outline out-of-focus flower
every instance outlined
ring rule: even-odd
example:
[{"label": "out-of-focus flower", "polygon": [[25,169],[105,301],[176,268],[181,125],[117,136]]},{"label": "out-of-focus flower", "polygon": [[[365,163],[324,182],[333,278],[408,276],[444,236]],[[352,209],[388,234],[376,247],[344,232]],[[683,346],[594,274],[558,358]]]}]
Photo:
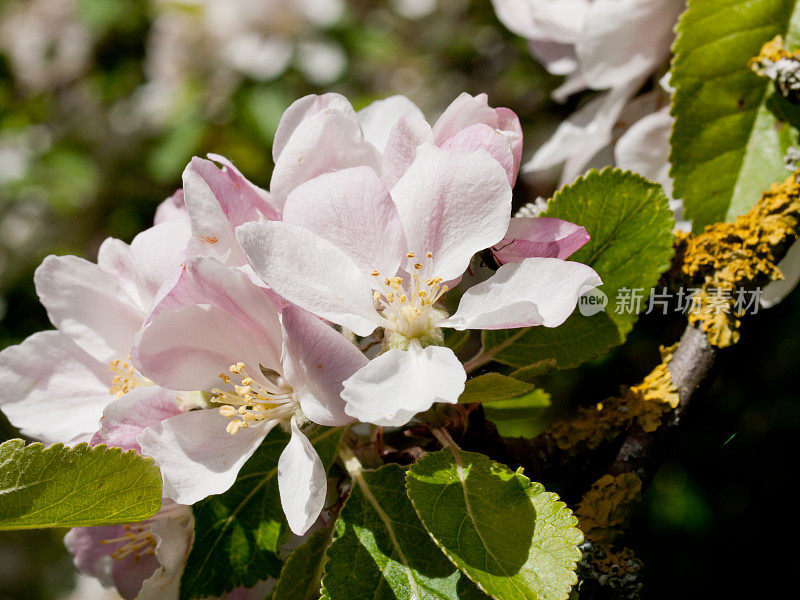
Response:
[{"label": "out-of-focus flower", "polygon": [[6,3],[0,13],[0,48],[8,57],[17,80],[24,90],[30,93],[36,93],[57,88],[82,75],[90,63],[93,40],[78,16],[77,0],[31,0]]},{"label": "out-of-focus flower", "polygon": [[580,294],[602,282],[589,266],[554,258],[527,258],[502,266],[490,279],[466,290],[455,313],[450,317],[438,301],[467,269],[473,255],[500,242],[508,232],[511,208],[509,173],[483,148],[468,153],[440,148],[427,142],[416,150],[416,157],[391,190],[372,168],[355,167],[321,175],[294,189],[285,203],[282,222],[264,221],[240,226],[236,233],[254,271],[278,294],[305,309],[365,337],[381,326],[384,336],[384,352],[344,382],[345,412],[359,420],[380,425],[401,425],[436,402],[455,403],[464,388],[465,370],[451,350],[442,345],[442,326],[458,329],[501,329],[535,325],[558,326],[570,315]]},{"label": "out-of-focus flower", "polygon": [[278,480],[282,505],[291,529],[300,536],[314,523],[323,507],[327,488],[325,471],[318,455],[299,427],[310,421],[323,425],[344,425],[353,421],[344,412],[340,394],[343,382],[368,361],[352,343],[322,321],[295,307],[286,307],[279,318],[272,296],[245,273],[207,256],[190,260],[172,294],[169,310],[159,311],[142,332],[135,353],[136,362],[147,377],[171,389],[200,390],[213,394],[208,408],[186,412],[148,428],[137,439],[145,454],[154,457],[162,472],[165,495],[188,505],[212,494],[225,492],[234,482],[240,469],[274,426],[281,424],[293,434],[278,462]]},{"label": "out-of-focus flower", "polygon": [[342,0],[155,0],[159,14],[151,29],[148,41],[145,68],[148,82],[138,93],[139,108],[156,124],[160,124],[172,116],[186,87],[195,82],[201,85],[212,112],[221,108],[244,76],[265,82],[281,75],[293,61],[311,82],[321,85],[329,84],[339,78],[346,67],[346,56],[337,44],[325,38],[322,32],[336,23],[341,17],[344,7]]},{"label": "out-of-focus flower", "polygon": [[[588,102],[559,126],[552,136],[523,167],[523,172],[534,173],[555,167],[563,163],[561,184],[569,183],[590,167],[601,167],[616,162],[617,166],[635,171],[663,185],[667,194],[671,195],[672,183],[669,177],[669,138],[672,122],[667,109],[669,88],[665,83],[648,94],[634,98],[645,82],[666,63],[674,36],[673,27],[685,4],[685,0],[492,0],[498,17],[510,30],[528,39],[531,51],[551,73],[568,76],[563,85],[553,93],[559,102],[584,89],[602,90],[601,94]],[[680,229],[687,229],[687,224],[682,218],[682,202],[672,199],[671,204]]]}]

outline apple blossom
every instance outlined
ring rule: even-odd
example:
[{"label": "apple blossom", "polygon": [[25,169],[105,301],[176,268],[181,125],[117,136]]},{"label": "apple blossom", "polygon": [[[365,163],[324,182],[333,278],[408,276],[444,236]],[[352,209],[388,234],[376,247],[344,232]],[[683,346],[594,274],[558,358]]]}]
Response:
[{"label": "apple blossom", "polygon": [[175,220],[157,225],[137,235],[131,245],[110,237],[101,245],[97,265],[73,256],[48,256],[37,270],[34,279],[39,297],[57,331],[36,332],[20,345],[7,347],[0,354],[0,407],[11,422],[29,436],[49,443],[62,442],[70,444],[89,440],[98,429],[103,408],[113,400],[136,390],[138,396],[160,402],[166,397],[175,398],[175,393],[156,387],[133,367],[129,357],[133,341],[159,291],[173,286],[184,258],[189,229],[183,221]]},{"label": "apple blossom", "polygon": [[[632,122],[622,114],[644,83],[667,59],[674,36],[673,27],[686,2],[682,0],[492,0],[498,18],[511,31],[528,39],[531,51],[551,73],[567,76],[566,82],[553,93],[558,102],[584,89],[607,90],[581,108],[558,128],[549,141],[540,148],[523,168],[524,172],[537,172],[565,162],[561,182],[569,182],[582,173],[593,158],[614,140],[612,133],[620,120]],[[601,166],[609,161],[602,159],[591,166]]]},{"label": "apple blossom", "polygon": [[423,143],[430,143],[459,152],[468,152],[483,147],[503,165],[511,182],[515,180],[519,167],[522,148],[522,131],[516,115],[507,108],[490,108],[485,93],[474,96],[464,93],[455,99],[433,126],[428,124],[419,108],[405,96],[394,96],[374,102],[357,113],[342,95],[330,93],[319,96],[307,96],[296,101],[284,113],[276,133],[273,148],[274,168],[270,188],[276,206],[281,207],[292,190],[304,182],[326,172],[356,166],[369,166],[382,175],[389,185],[393,185],[413,162],[417,148]]},{"label": "apple blossom", "polygon": [[580,294],[602,282],[589,266],[553,258],[529,258],[501,266],[492,277],[465,292],[455,313],[449,317],[438,301],[466,270],[473,255],[502,241],[510,224],[511,188],[506,170],[485,150],[457,154],[426,143],[418,149],[416,159],[390,191],[382,179],[368,166],[345,169],[317,177],[297,188],[286,201],[282,222],[261,221],[240,226],[236,233],[254,271],[277,293],[300,307],[365,337],[381,326],[384,332],[384,352],[343,383],[347,415],[380,425],[401,425],[436,402],[455,403],[464,388],[466,372],[451,350],[442,346],[441,327],[499,329],[537,325],[558,326],[570,315]]},{"label": "apple blossom", "polygon": [[197,257],[188,262],[177,288],[185,291],[173,298],[168,310],[159,311],[140,334],[134,358],[144,374],[157,383],[171,389],[205,391],[211,399],[203,409],[186,412],[148,427],[137,439],[145,455],[152,456],[161,467],[165,494],[182,504],[191,504],[211,494],[223,493],[235,482],[238,472],[273,427],[279,424],[291,432],[291,439],[279,459],[278,474],[281,501],[292,531],[302,535],[316,520],[322,508],[327,490],[325,471],[320,460],[301,428],[308,420],[321,425],[346,425],[354,420],[345,414],[340,396],[343,382],[368,361],[355,346],[325,323],[295,307],[285,307],[280,317],[270,291],[253,284],[247,274],[209,257]]}]

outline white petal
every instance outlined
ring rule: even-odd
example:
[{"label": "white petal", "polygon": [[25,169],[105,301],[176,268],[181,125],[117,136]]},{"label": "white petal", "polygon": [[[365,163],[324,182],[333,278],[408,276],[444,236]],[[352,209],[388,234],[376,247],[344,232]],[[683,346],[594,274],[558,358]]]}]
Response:
[{"label": "white petal", "polygon": [[456,403],[464,388],[466,377],[463,367],[449,348],[432,346],[423,349],[414,345],[408,350],[392,349],[374,359],[345,382],[342,396],[346,403],[345,412],[361,421],[387,426],[400,426],[408,422],[415,414],[425,411],[436,402]]},{"label": "white petal", "polygon": [[318,518],[324,504],[327,488],[326,472],[317,452],[292,419],[291,425],[292,433],[289,442],[281,454],[278,464],[278,479],[281,503],[290,528],[297,535],[303,535]]},{"label": "white petal", "polygon": [[193,277],[195,291],[185,293],[189,299],[196,299],[197,304],[189,302],[181,308],[159,312],[139,335],[134,353],[135,364],[145,376],[162,386],[178,390],[208,390],[220,384],[218,374],[227,372],[229,366],[237,362],[244,362],[251,376],[258,376],[260,364],[271,369],[279,369],[282,343],[282,335],[276,309],[266,290],[252,284],[246,274],[238,270],[226,267],[214,259],[207,257],[195,259],[187,266],[186,276]]},{"label": "white petal", "polygon": [[283,222],[304,227],[344,251],[361,271],[369,273],[375,268],[387,278],[396,275],[406,251],[405,237],[398,213],[389,191],[375,172],[367,167],[355,167],[321,175],[301,185],[291,193],[285,207]]},{"label": "white petal", "polygon": [[308,95],[293,102],[282,115],[275,135],[272,149],[273,159],[276,163],[284,149],[297,128],[304,120],[322,111],[329,109],[355,116],[355,112],[346,97],[335,93],[328,93],[323,95]]},{"label": "white petal", "polygon": [[144,455],[152,457],[161,470],[164,495],[181,504],[192,504],[209,496],[227,491],[233,485],[241,468],[259,446],[275,422],[266,421],[239,431],[232,435],[225,430],[229,420],[214,409],[203,409],[180,414],[148,428],[139,436],[138,441]]},{"label": "white petal", "polygon": [[669,113],[669,105],[662,109],[646,116],[633,124],[617,142],[615,146],[615,161],[618,167],[624,170],[631,170],[663,186],[667,196],[672,196],[672,180],[669,174],[670,167],[669,158],[670,145],[669,140],[672,130],[674,119]]},{"label": "white petal", "polygon": [[432,260],[431,276],[441,277],[446,281],[459,277],[467,268],[471,257],[477,252],[493,245],[502,239],[509,225],[511,209],[511,188],[506,172],[495,159],[484,150],[466,154],[454,154],[429,145],[419,147],[416,160],[392,190],[392,196],[396,203],[407,239],[407,248],[421,258],[431,251]]},{"label": "white petal", "polygon": [[460,329],[501,329],[539,325],[554,327],[562,324],[573,311],[581,294],[603,283],[598,275],[588,265],[554,258],[530,258],[504,265],[489,279],[472,287],[463,294],[457,312],[441,325]]},{"label": "white petal", "polygon": [[299,401],[304,414],[309,420],[322,425],[343,425],[353,421],[344,411],[344,402],[341,398],[342,382],[369,362],[353,343],[319,319],[296,307],[289,307],[283,312],[282,321],[285,333],[285,351],[283,363],[283,374],[289,384],[293,387],[295,399]]},{"label": "white petal", "polygon": [[34,276],[37,292],[53,324],[91,355],[104,363],[129,354],[133,338],[144,320],[144,312],[138,307],[137,302],[124,292],[113,275],[104,271],[97,265],[74,256],[48,256],[37,269]]},{"label": "white petal", "polygon": [[242,225],[237,230],[237,236],[254,271],[276,292],[291,302],[323,318],[346,327],[361,336],[369,335],[382,320],[374,308],[370,277],[360,270],[342,250],[304,228],[279,222],[260,222]]},{"label": "white petal", "polygon": [[378,171],[380,167],[380,155],[375,147],[364,139],[360,126],[355,115],[328,108],[309,117],[298,124],[275,163],[270,186],[270,190],[277,206],[285,201],[291,191],[302,183],[326,172],[354,166],[369,166]]},{"label": "white petal", "polygon": [[409,99],[402,95],[395,95],[384,99],[375,101],[357,113],[366,140],[373,144],[380,152],[384,151],[391,131],[401,117],[408,115],[424,120],[423,112]]},{"label": "white petal", "polygon": [[408,114],[401,117],[394,126],[389,134],[385,147],[381,175],[388,187],[392,188],[413,162],[418,148],[425,143],[433,144],[433,135],[430,125],[421,117],[416,117],[412,114]]},{"label": "white petal", "polygon": [[617,86],[624,82],[648,75],[668,56],[674,36],[673,29],[678,16],[685,8],[684,0],[594,0],[589,8],[583,31],[576,44],[577,55],[588,84],[592,89],[602,89]]},{"label": "white petal", "polygon": [[33,334],[20,345],[10,346],[0,352],[0,408],[13,425],[20,428],[24,435],[49,443],[63,442],[69,444],[89,440],[98,427],[104,406],[114,399],[109,390],[112,375],[107,364],[101,363],[83,351],[64,335],[55,331],[46,331]]},{"label": "white petal", "polygon": [[136,600],[164,600],[178,597],[180,582],[194,534],[194,521],[190,507],[172,508],[169,517],[160,518],[156,517],[151,526],[151,532],[156,540],[155,555],[161,566],[147,579],[143,583]]}]

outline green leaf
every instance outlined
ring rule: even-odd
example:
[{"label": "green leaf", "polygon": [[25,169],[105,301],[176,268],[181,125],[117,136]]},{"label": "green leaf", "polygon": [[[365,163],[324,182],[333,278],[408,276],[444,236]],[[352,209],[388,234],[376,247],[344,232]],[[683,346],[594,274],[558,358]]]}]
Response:
[{"label": "green leaf", "polygon": [[514,399],[485,403],[483,407],[486,418],[494,423],[500,435],[506,437],[534,437],[543,431],[549,422],[545,419],[546,409],[551,403],[551,396],[542,388],[537,388],[525,395]]},{"label": "green leaf", "polygon": [[407,475],[407,491],[413,505],[426,528],[451,560],[489,595],[498,600],[565,600],[576,581],[575,568],[581,554],[578,548],[583,538],[573,514],[553,493],[545,492],[543,486],[481,454],[450,448],[427,455],[410,468]]},{"label": "green leaf", "polygon": [[[268,576],[278,577],[283,565],[278,552],[288,533],[278,491],[277,466],[279,457],[289,440],[289,435],[276,426],[241,470],[234,485],[225,493],[209,497],[193,505],[195,521],[195,536],[181,582],[180,599],[187,600],[224,595],[239,586],[251,587]],[[343,432],[343,428],[321,428],[308,437],[328,469],[335,459]]]},{"label": "green leaf", "polygon": [[320,596],[322,571],[325,557],[325,552],[331,542],[332,529],[319,530],[311,535],[307,541],[293,552],[286,561],[272,595],[271,600],[317,600]]},{"label": "green leaf", "polygon": [[762,45],[781,33],[791,48],[800,42],[800,13],[794,0],[691,0],[679,23],[671,81],[676,90],[672,102],[672,113],[676,119],[671,141],[671,173],[674,179],[674,196],[684,200],[687,217],[691,218],[696,232],[717,221],[731,220],[754,205],[766,187],[787,177],[783,162],[788,125],[778,120],[772,109],[777,98],[771,81],[759,77],[749,69],[748,61],[758,54]]},{"label": "green leaf", "polygon": [[480,403],[501,401],[520,397],[534,390],[535,385],[497,373],[488,373],[470,379],[466,382],[464,391],[459,398],[459,403]]},{"label": "green leaf", "polygon": [[[608,298],[607,310],[586,317],[576,311],[564,324],[555,328],[537,327],[513,330],[483,331],[483,353],[492,359],[519,369],[524,369],[543,361],[554,360],[558,368],[571,368],[605,353],[613,347],[623,343],[641,311],[645,309],[650,290],[669,266],[673,254],[672,241],[673,218],[662,188],[638,175],[613,169],[606,169],[601,172],[591,171],[555,194],[543,216],[558,218],[584,226],[591,237],[590,241],[569,259],[592,266],[604,282],[600,289]],[[622,288],[643,290],[639,307],[616,302]]]},{"label": "green leaf", "polygon": [[0,530],[55,527],[78,527],[137,522],[153,516],[161,506],[161,475],[151,459],[144,458],[132,451],[124,452],[118,448],[108,448],[104,445],[90,447],[84,443],[72,447],[56,444],[49,447],[36,443],[26,446],[22,439],[13,439],[0,444]]},{"label": "green leaf", "polygon": [[335,538],[327,553],[328,560],[324,568],[323,597],[329,600],[437,600],[485,600],[486,598],[438,549],[419,520],[404,491],[404,468],[391,464],[374,471],[362,471],[354,477],[352,491],[336,522]]}]

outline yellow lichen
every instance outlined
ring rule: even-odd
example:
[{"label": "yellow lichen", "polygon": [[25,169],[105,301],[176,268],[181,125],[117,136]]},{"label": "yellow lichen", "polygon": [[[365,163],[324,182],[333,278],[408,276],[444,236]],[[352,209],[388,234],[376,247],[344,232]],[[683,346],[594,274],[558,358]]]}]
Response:
[{"label": "yellow lichen", "polygon": [[753,290],[784,277],[777,265],[791,243],[797,239],[800,226],[800,194],[799,171],[783,182],[775,184],[765,191],[752,209],[732,222],[711,224],[701,235],[683,234],[676,237],[678,263],[672,274],[685,282],[700,286],[695,298],[695,306],[688,316],[690,323],[702,329],[708,336],[711,343],[718,347],[730,346],[738,341],[740,321],[743,311],[739,301],[742,290]]},{"label": "yellow lichen", "polygon": [[556,422],[547,431],[555,440],[559,448],[566,450],[585,443],[589,449],[595,449],[606,440],[612,438],[635,422],[646,432],[655,431],[661,424],[664,413],[677,407],[679,402],[678,392],[667,369],[677,345],[669,347],[660,347],[662,361],[639,385],[623,390],[619,397],[612,397],[589,408],[579,409],[578,414],[574,419]]},{"label": "yellow lichen", "polygon": [[612,544],[621,532],[619,528],[625,525],[635,505],[641,499],[642,481],[638,476],[632,473],[624,473],[616,476],[606,474],[596,481],[585,495],[576,508],[575,514],[579,521],[580,527],[588,539],[596,543]]},{"label": "yellow lichen", "polygon": [[784,41],[782,36],[779,35],[763,45],[758,56],[751,59],[748,66],[755,72],[760,75],[765,76],[765,72],[769,65],[773,64],[782,59],[800,59],[800,53],[796,51],[792,52],[787,51],[784,45]]}]

